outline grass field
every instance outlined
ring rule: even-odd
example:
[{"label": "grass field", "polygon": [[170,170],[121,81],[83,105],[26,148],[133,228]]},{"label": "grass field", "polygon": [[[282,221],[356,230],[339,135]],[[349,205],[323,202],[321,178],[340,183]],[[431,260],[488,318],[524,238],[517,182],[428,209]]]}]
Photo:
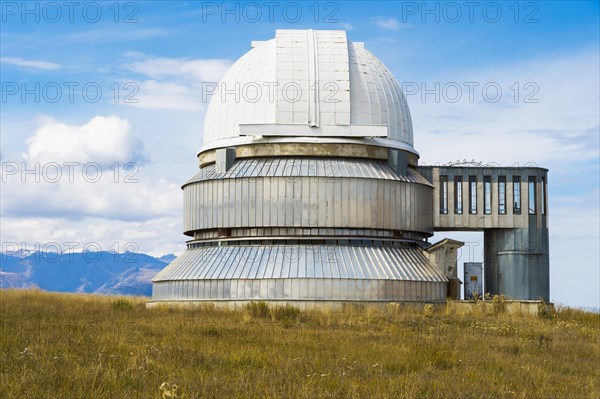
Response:
[{"label": "grass field", "polygon": [[208,307],[195,309],[146,309],[144,299],[44,293],[37,291],[2,290],[0,294],[1,332],[0,343],[1,375],[0,398],[204,398],[208,397],[333,398],[600,398],[600,315],[564,308],[544,317],[487,314],[455,315],[440,307],[407,308],[392,304],[379,311],[353,308],[343,312],[301,312],[293,308],[270,308],[258,303],[237,312]]}]

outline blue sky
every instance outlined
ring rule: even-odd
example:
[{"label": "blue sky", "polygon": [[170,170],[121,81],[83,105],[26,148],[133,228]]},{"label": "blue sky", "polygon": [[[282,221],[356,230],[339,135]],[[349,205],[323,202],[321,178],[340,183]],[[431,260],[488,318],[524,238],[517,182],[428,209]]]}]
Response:
[{"label": "blue sky", "polygon": [[[65,2],[2,2],[0,65],[2,88],[1,111],[2,209],[2,243],[11,243],[79,243],[80,248],[95,242],[103,249],[122,249],[128,242],[147,254],[181,253],[185,245],[181,230],[182,196],[178,187],[197,170],[196,153],[201,146],[205,103],[202,97],[202,83],[217,81],[232,63],[250,49],[250,41],[274,38],[275,29],[346,29],[349,40],[360,41],[386,64],[403,87],[417,92],[406,93],[413,119],[416,147],[425,163],[443,163],[465,159],[507,165],[532,163],[549,168],[549,200],[551,247],[551,298],[556,302],[579,306],[600,306],[599,241],[599,85],[600,7],[598,2],[391,2],[201,2],[187,1],[75,2],[72,11]],[[501,88],[503,94],[494,102],[480,90],[485,84]],[[452,234],[476,246],[481,234]],[[59,163],[62,177],[53,181],[51,162]],[[90,177],[97,163],[101,169],[98,181]],[[68,177],[67,162],[74,162],[72,182]],[[21,172],[38,164],[41,171],[27,174]],[[474,250],[467,260],[481,259],[481,251]],[[476,84],[473,99],[469,99],[467,85]],[[423,89],[438,91],[440,98],[423,94]],[[457,86],[463,90],[456,102],[453,91]],[[82,167],[93,164],[83,179]],[[63,96],[57,101],[57,87]]]}]

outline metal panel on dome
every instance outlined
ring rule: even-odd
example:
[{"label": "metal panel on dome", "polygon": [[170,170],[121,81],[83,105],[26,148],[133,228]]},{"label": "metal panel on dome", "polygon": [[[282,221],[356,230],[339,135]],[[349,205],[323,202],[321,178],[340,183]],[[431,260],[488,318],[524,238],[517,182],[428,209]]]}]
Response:
[{"label": "metal panel on dome", "polygon": [[342,125],[350,125],[350,83],[348,61],[348,42],[344,31],[286,30],[276,30],[277,84],[277,124],[286,125],[303,125],[312,127]]},{"label": "metal panel on dome", "polygon": [[276,119],[276,110],[274,106],[274,99],[270,98],[268,82],[276,82],[275,40],[270,40],[254,48],[239,59],[227,72],[218,84],[212,89],[216,91],[210,98],[205,118],[203,138],[204,143],[215,141],[227,137],[237,137],[238,124],[242,121],[249,123],[274,123]]},{"label": "metal panel on dome", "polygon": [[345,31],[315,31],[317,40],[317,52],[320,62],[317,63],[317,69],[318,75],[316,84],[320,88],[316,95],[316,100],[319,105],[319,111],[320,125],[330,125],[334,126],[346,125],[350,125],[351,120],[350,115],[350,80],[348,60],[348,43]]},{"label": "metal panel on dome", "polygon": [[328,125],[312,126],[278,123],[280,124],[240,124],[240,136],[286,137],[377,137],[386,138],[388,135],[388,125]]},{"label": "metal panel on dome", "polygon": [[[381,139],[375,143],[414,152],[411,117],[406,100],[398,84],[388,69],[361,44],[349,42],[344,31],[294,30],[277,30],[275,39],[260,43],[238,60],[223,77],[211,98],[206,114],[202,152],[214,148],[259,142],[260,137],[244,136],[243,125],[267,125],[274,124],[310,127],[387,126],[387,140]],[[334,138],[341,142],[353,135],[330,129],[324,129],[320,132],[287,138],[291,141],[313,137],[313,141],[327,137]],[[381,136],[381,132],[366,132],[364,138]]]},{"label": "metal panel on dome", "polygon": [[351,123],[361,125],[384,124],[389,125],[388,138],[413,144],[412,121],[405,97],[392,74],[379,59],[361,46],[351,43],[348,48],[349,52],[351,108]]}]

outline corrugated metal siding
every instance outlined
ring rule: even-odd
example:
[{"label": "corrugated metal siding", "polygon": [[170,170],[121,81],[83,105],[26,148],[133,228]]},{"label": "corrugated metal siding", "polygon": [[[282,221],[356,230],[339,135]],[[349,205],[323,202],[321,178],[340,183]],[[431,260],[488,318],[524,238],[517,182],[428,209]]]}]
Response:
[{"label": "corrugated metal siding", "polygon": [[176,301],[225,301],[240,302],[257,300],[280,301],[292,301],[295,305],[299,301],[313,302],[322,301],[427,301],[441,302],[446,300],[447,282],[434,282],[391,280],[322,279],[283,278],[281,279],[267,279],[185,280],[163,281],[153,283],[152,301],[158,303]]},{"label": "corrugated metal siding", "polygon": [[216,246],[188,249],[161,272],[154,277],[153,282],[169,280],[273,279],[286,278],[348,279],[387,280],[403,280],[437,282],[447,282],[446,278],[432,266],[419,248],[340,246],[314,245],[275,245],[257,246]]},{"label": "corrugated metal siding", "polygon": [[[320,176],[284,176],[285,162],[273,163],[268,167],[263,164],[251,164],[256,167],[262,165],[265,176],[261,177],[208,180],[198,182],[184,186],[184,232],[217,228],[276,227],[370,229],[384,229],[433,233],[432,207],[432,190],[429,185],[413,184],[397,178],[389,179],[350,177],[363,174],[353,172],[355,164],[345,164],[340,170],[345,177],[333,178],[324,177],[321,168],[316,169]],[[237,169],[235,165],[227,174],[237,171],[236,176],[240,175],[243,169]],[[253,169],[249,166],[250,174],[254,175]]]}]

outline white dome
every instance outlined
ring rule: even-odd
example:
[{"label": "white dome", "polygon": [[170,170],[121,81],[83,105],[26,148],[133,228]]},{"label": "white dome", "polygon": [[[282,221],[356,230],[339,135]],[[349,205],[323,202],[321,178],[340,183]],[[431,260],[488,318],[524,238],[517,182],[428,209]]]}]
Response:
[{"label": "white dome", "polygon": [[224,76],[210,102],[206,113],[202,151],[227,146],[264,142],[364,142],[408,150],[414,153],[412,123],[407,102],[394,77],[381,61],[363,47],[363,43],[348,42],[345,31],[277,30],[276,38],[263,42],[252,42],[253,48],[236,62]]}]

